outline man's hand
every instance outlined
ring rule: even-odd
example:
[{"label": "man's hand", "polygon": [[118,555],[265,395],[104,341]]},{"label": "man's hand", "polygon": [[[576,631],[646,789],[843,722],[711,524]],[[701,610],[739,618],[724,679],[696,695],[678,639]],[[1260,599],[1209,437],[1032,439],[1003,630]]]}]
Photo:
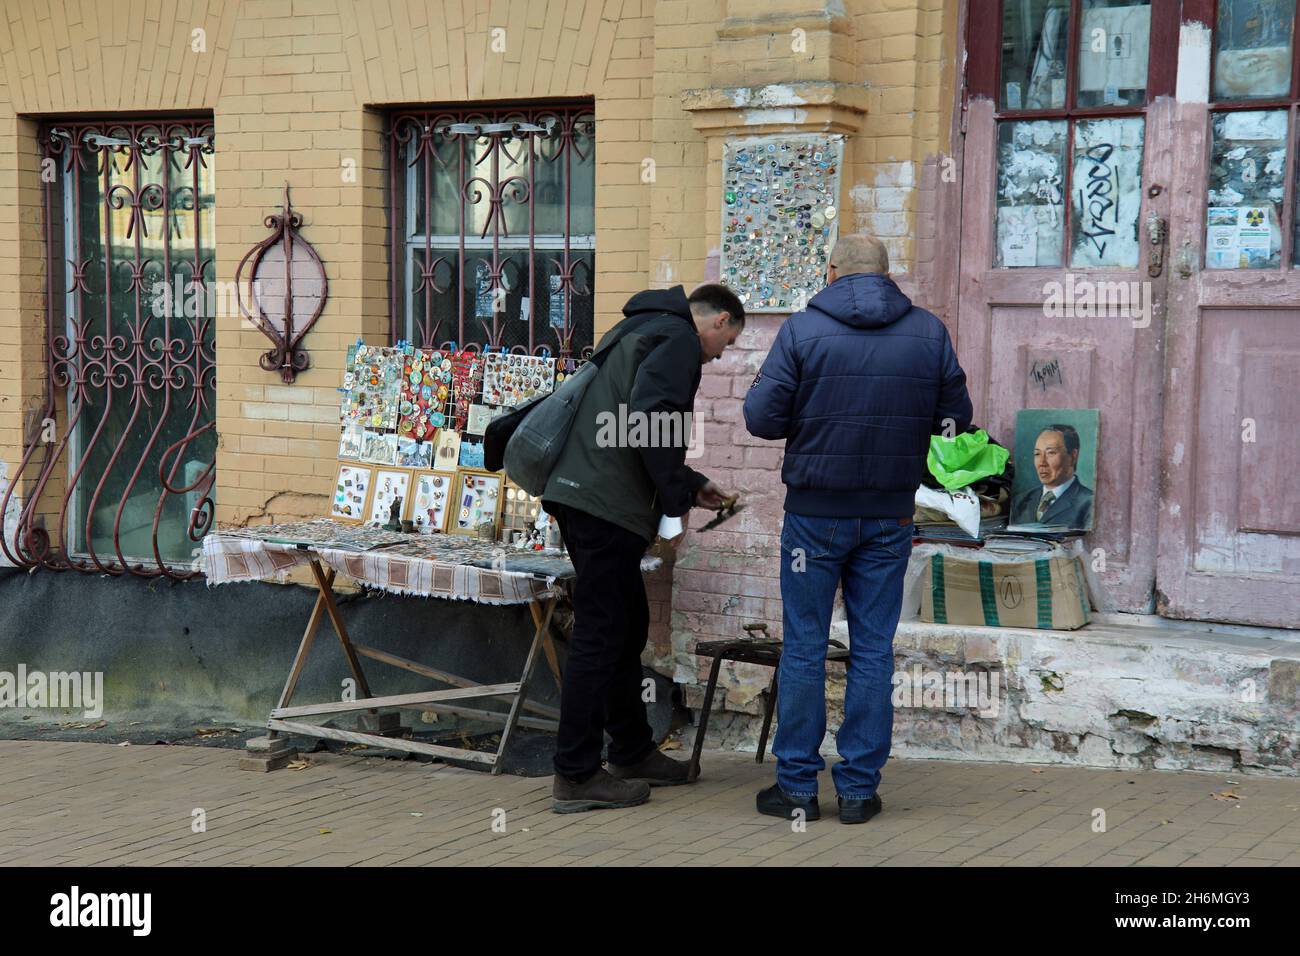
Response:
[{"label": "man's hand", "polygon": [[709,481],[696,492],[695,507],[705,508],[715,510],[722,508],[730,496],[725,493],[713,481]]}]

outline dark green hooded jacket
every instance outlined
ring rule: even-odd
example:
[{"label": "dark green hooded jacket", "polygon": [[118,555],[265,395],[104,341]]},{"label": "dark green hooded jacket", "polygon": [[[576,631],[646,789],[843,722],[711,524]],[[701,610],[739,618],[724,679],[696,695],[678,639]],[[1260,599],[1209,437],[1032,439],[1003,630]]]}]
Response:
[{"label": "dark green hooded jacket", "polygon": [[[684,464],[690,437],[694,397],[701,379],[701,345],[684,289],[677,286],[664,290],[649,290],[634,295],[623,309],[625,319],[604,335],[597,353],[612,348],[585,394],[565,445],[544,490],[543,501],[558,502],[599,517],[653,541],[662,515],[684,516],[694,504],[695,493],[709,480]],[[625,333],[611,346],[617,333]]]}]

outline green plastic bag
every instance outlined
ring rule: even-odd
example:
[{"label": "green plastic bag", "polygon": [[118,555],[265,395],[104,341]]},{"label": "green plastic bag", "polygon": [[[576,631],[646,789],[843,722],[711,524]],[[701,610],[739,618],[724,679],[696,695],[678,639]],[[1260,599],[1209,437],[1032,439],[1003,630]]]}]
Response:
[{"label": "green plastic bag", "polygon": [[1011,454],[1006,448],[990,443],[988,434],[981,429],[971,433],[964,433],[951,438],[932,436],[927,461],[929,471],[946,489],[955,491],[983,478],[1002,474]]}]

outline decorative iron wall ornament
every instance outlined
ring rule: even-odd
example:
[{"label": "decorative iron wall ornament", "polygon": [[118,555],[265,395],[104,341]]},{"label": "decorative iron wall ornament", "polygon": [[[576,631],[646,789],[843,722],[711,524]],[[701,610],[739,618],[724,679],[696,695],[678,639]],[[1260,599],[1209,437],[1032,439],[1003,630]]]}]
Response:
[{"label": "decorative iron wall ornament", "polygon": [[298,234],[303,217],[290,206],[289,187],[286,181],[281,214],[266,216],[265,223],[273,234],[247,252],[236,271],[236,289],[241,313],[258,327],[275,345],[259,358],[259,366],[268,371],[279,371],[284,384],[292,383],[298,373],[310,367],[310,357],[300,346],[303,338],[320,316],[327,298],[327,279],[322,261],[310,243]]}]

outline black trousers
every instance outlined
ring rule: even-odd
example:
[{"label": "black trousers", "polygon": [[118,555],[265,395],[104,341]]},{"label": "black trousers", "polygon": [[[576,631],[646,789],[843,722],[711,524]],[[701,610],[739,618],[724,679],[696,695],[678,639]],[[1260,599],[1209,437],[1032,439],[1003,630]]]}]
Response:
[{"label": "black trousers", "polygon": [[556,518],[577,574],[573,594],[575,620],[562,681],[557,751],[554,761],[556,773],[581,783],[599,771],[605,732],[611,737],[608,759],[616,765],[637,764],[653,748],[653,737],[642,698],[641,654],[648,641],[649,609],[640,564],[649,544],[642,537],[596,516],[555,502],[543,502],[546,511]]}]

